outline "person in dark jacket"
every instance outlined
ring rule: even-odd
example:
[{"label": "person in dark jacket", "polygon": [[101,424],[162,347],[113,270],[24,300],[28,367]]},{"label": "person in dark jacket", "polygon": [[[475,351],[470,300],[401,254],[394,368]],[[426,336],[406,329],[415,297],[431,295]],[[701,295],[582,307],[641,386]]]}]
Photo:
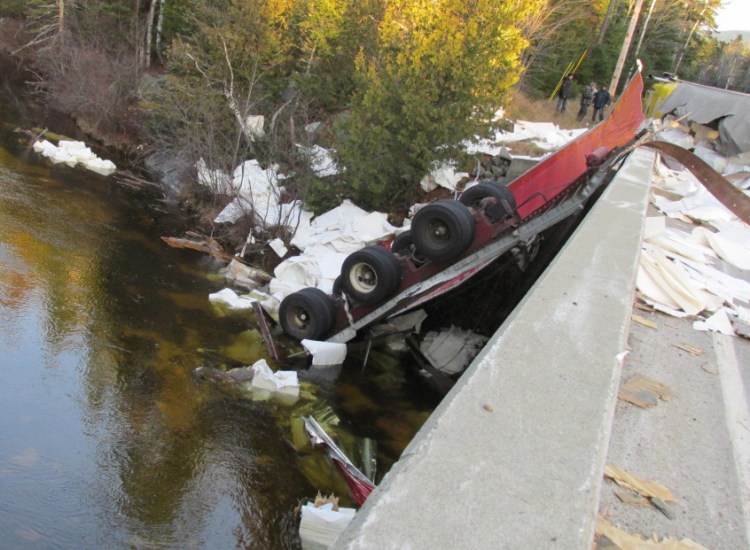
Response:
[{"label": "person in dark jacket", "polygon": [[596,121],[597,112],[598,113],[600,122],[604,117],[604,108],[608,106],[611,101],[611,97],[606,85],[601,85],[599,89],[594,96],[593,101],[593,107],[592,122]]},{"label": "person in dark jacket", "polygon": [[572,93],[572,82],[574,78],[574,74],[569,74],[563,81],[558,93],[558,100],[556,110],[560,112],[565,112],[567,103],[567,100],[571,97]]},{"label": "person in dark jacket", "polygon": [[590,106],[597,91],[596,84],[595,82],[592,82],[582,90],[580,104],[580,109],[576,117],[577,121],[581,121],[585,118],[587,114],[588,108]]}]

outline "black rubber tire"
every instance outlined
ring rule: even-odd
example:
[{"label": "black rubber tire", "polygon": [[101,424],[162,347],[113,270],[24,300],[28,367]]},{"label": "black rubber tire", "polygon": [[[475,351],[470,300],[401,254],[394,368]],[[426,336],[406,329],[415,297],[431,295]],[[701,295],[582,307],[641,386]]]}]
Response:
[{"label": "black rubber tire", "polygon": [[397,235],[391,243],[390,249],[392,253],[404,256],[411,256],[411,248],[413,247],[414,243],[411,231],[407,230]]},{"label": "black rubber tire", "polygon": [[474,216],[467,206],[457,201],[449,200],[440,200],[425,206],[416,213],[412,221],[411,232],[417,251],[429,260],[438,261],[448,261],[458,256],[472,243],[475,233],[475,223]]},{"label": "black rubber tire", "polygon": [[313,340],[322,340],[330,333],[337,315],[331,298],[318,288],[305,288],[299,291],[289,295],[282,300],[279,310],[279,321],[285,333],[298,340],[308,339]]},{"label": "black rubber tire", "polygon": [[485,215],[493,222],[501,220],[516,209],[516,199],[512,192],[504,185],[492,182],[483,182],[469,188],[459,197],[459,201],[463,204],[478,211],[481,209],[481,200],[491,197],[497,200],[493,203],[484,208]]},{"label": "black rubber tire", "polygon": [[370,246],[353,253],[347,257],[343,264],[341,273],[343,288],[347,295],[357,301],[366,304],[370,304],[378,302],[392,294],[399,285],[401,278],[401,264],[390,251],[378,246]]},{"label": "black rubber tire", "polygon": [[332,286],[332,294],[337,297],[341,297],[340,296],[343,290],[343,278],[340,274],[334,281],[333,285]]}]

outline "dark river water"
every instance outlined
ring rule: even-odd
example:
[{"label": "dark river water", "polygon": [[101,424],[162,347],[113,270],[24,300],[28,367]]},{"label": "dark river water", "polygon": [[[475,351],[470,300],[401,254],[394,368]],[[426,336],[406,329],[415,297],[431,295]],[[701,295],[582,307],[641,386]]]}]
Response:
[{"label": "dark river water", "polygon": [[319,492],[335,492],[346,506],[354,504],[347,488],[322,451],[293,447],[292,428],[305,413],[340,422],[336,429],[345,442],[368,436],[377,442],[378,478],[385,474],[439,399],[403,369],[404,359],[374,352],[365,372],[354,355],[335,381],[315,380],[302,367],[303,397],[293,405],[270,401],[254,401],[244,394],[209,382],[198,383],[192,374],[197,367],[232,368],[268,357],[251,314],[230,312],[211,305],[207,295],[224,287],[217,275],[219,267],[198,253],[168,248],[158,237],[179,234],[184,228],[152,191],[129,189],[110,179],[66,167],[49,167],[25,149],[27,140],[7,125],[0,128],[0,546],[4,548],[298,548],[296,505]]}]

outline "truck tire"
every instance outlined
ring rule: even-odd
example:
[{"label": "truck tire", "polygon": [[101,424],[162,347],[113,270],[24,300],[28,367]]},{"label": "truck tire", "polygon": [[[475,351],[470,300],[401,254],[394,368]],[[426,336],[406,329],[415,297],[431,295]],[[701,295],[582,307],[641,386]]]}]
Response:
[{"label": "truck tire", "polygon": [[[471,187],[462,193],[459,199],[461,203],[477,211],[483,210],[485,214],[493,223],[504,218],[516,209],[516,200],[514,195],[508,188],[503,185],[491,182],[484,182]],[[487,198],[494,198],[495,200],[483,207],[482,201]]]},{"label": "truck tire", "polygon": [[336,315],[335,309],[331,298],[318,288],[305,288],[299,291],[289,295],[281,302],[279,313],[279,321],[285,333],[298,340],[308,339],[313,340],[320,340],[326,337],[333,327]]},{"label": "truck tire", "polygon": [[407,230],[397,235],[391,243],[390,249],[392,253],[404,256],[410,256],[412,247],[413,247],[414,243],[411,231]]},{"label": "truck tire", "polygon": [[392,253],[379,246],[370,246],[349,255],[343,263],[341,272],[343,288],[347,295],[361,303],[370,304],[378,302],[392,294],[399,285],[401,278],[401,264]]},{"label": "truck tire", "polygon": [[460,255],[473,242],[475,231],[475,221],[472,212],[463,204],[457,201],[449,200],[439,200],[425,206],[416,213],[412,222],[411,232],[418,253],[433,261],[448,261]]}]

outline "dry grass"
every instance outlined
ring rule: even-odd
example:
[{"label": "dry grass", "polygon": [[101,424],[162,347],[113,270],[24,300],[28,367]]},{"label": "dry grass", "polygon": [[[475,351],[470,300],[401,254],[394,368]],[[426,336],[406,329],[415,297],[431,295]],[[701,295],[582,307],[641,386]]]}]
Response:
[{"label": "dry grass", "polygon": [[519,90],[515,90],[512,94],[507,111],[507,117],[513,120],[524,120],[534,122],[552,122],[564,129],[581,128],[590,124],[591,108],[589,108],[587,117],[581,122],[575,120],[580,105],[578,96],[568,100],[567,108],[565,113],[559,113],[555,109],[557,99],[547,100],[535,100],[528,97]]}]

